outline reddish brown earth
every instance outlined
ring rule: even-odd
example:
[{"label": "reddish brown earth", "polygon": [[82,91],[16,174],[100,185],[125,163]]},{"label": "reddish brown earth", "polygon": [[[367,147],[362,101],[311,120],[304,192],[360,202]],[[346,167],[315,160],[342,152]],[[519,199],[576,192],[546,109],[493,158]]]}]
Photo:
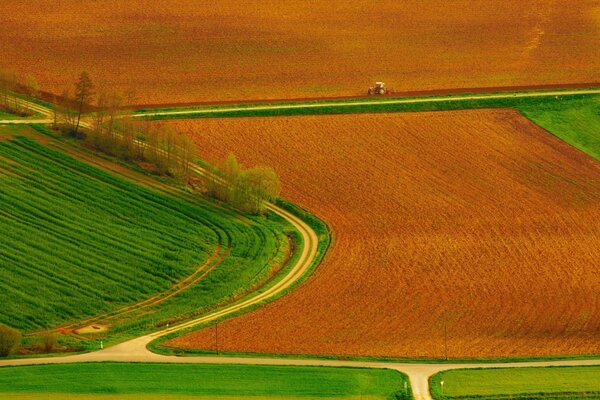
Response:
[{"label": "reddish brown earth", "polygon": [[[308,282],[286,296],[259,309],[219,324],[219,349],[246,352],[411,357],[443,357],[445,324],[447,328],[449,357],[465,357],[599,353],[600,342],[600,164],[547,133],[512,110],[471,110],[454,112],[255,118],[211,119],[171,122],[193,135],[201,154],[214,163],[233,150],[246,165],[274,165],[283,182],[283,196],[313,211],[331,225],[335,241],[325,259]],[[187,348],[213,349],[215,332],[210,327],[172,340],[169,345]]]},{"label": "reddish brown earth", "polygon": [[399,1],[341,0],[319,1],[294,0],[283,2],[276,0],[249,1],[227,0],[120,1],[42,0],[3,1],[0,29],[2,52],[0,67],[37,75],[43,89],[59,93],[73,83],[81,70],[88,70],[97,83],[124,91],[137,91],[137,103],[168,103],[355,95],[365,93],[368,85],[382,79],[398,91],[596,82],[600,71],[600,7],[595,0],[469,1],[420,0]]}]

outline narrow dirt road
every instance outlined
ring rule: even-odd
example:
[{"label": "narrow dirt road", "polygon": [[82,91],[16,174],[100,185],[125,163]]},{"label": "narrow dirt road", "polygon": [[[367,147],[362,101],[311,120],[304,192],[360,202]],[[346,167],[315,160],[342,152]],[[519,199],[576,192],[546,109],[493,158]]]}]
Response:
[{"label": "narrow dirt road", "polygon": [[[600,365],[600,359],[527,362],[454,364],[448,363],[411,363],[347,361],[337,360],[304,359],[252,357],[224,357],[212,356],[190,357],[165,356],[153,353],[147,349],[147,345],[155,339],[180,330],[217,320],[251,308],[280,295],[296,283],[308,270],[317,254],[318,238],[315,232],[303,221],[286,211],[273,205],[269,205],[269,209],[288,220],[302,235],[305,245],[299,258],[286,275],[275,285],[261,293],[257,292],[251,297],[187,322],[104,349],[85,354],[60,357],[17,359],[0,361],[0,366],[106,361],[180,363],[225,364],[330,366],[347,367],[382,368],[397,370],[405,373],[409,376],[415,399],[420,400],[431,400],[428,383],[429,376],[441,371],[460,368],[512,367]],[[392,100],[390,104],[426,102],[471,100],[487,98],[534,97],[600,93],[599,89],[513,94],[475,95],[416,99]],[[216,109],[206,111],[214,113],[234,111],[296,108],[333,107],[372,104],[366,102],[347,102],[320,104],[275,105],[246,108],[233,107]],[[49,117],[52,111],[29,101],[22,100],[22,104]],[[143,115],[184,115],[199,112],[198,109],[191,111],[183,111],[146,113]],[[201,174],[207,173],[199,167],[194,167],[195,171]],[[32,123],[31,120],[18,123]],[[39,120],[47,123],[52,120]]]}]

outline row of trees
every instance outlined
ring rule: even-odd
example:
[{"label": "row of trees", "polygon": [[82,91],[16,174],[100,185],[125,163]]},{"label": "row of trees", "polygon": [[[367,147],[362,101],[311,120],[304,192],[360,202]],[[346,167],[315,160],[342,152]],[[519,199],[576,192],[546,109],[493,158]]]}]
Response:
[{"label": "row of trees", "polygon": [[28,116],[33,114],[31,111],[23,107],[18,100],[18,94],[21,93],[33,97],[37,96],[39,92],[39,86],[36,79],[31,75],[25,75],[24,77],[20,77],[14,72],[6,70],[0,70],[0,109],[22,116]]},{"label": "row of trees", "polygon": [[[96,97],[94,84],[88,74],[83,72],[76,83],[73,97],[68,91],[63,92],[54,109],[54,124],[72,136],[85,140],[99,150],[128,161],[146,162],[152,164],[157,174],[174,176],[186,182],[190,179],[190,164],[196,158],[195,145],[189,137],[176,131],[174,127],[155,123],[133,121],[129,112],[123,109],[125,102],[132,103],[134,98],[133,93],[123,94],[100,89]],[[83,113],[91,109],[90,104],[96,103],[89,128],[85,133],[81,131],[82,117]]]},{"label": "row of trees", "polygon": [[246,169],[239,163],[235,155],[230,154],[221,165],[219,171],[213,176],[207,178],[207,190],[209,195],[229,204],[241,211],[246,213],[257,214],[261,214],[265,212],[265,202],[272,200],[279,196],[280,192],[280,184],[278,176],[272,168],[268,167],[257,167]]},{"label": "row of trees", "polygon": [[[131,93],[126,95],[101,89],[96,93],[96,88],[87,72],[82,72],[74,87],[74,92],[65,91],[55,103],[54,116],[54,125],[72,136],[86,141],[99,150],[128,161],[151,163],[158,174],[175,176],[186,182],[190,181],[191,167],[196,157],[195,145],[188,135],[177,132],[173,126],[134,120],[129,112],[124,110],[124,104],[133,103],[134,97]],[[280,195],[280,183],[278,177],[272,168],[260,167],[245,169],[234,155],[229,155],[215,175],[204,178],[208,194],[246,213],[261,214],[265,212],[265,202]],[[88,111],[93,111],[91,122],[83,124],[87,129],[82,132],[82,115]]]}]

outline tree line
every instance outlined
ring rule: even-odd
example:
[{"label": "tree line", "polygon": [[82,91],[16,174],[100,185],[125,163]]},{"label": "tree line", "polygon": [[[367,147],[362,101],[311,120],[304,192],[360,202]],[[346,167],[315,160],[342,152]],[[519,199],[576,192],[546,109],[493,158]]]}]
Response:
[{"label": "tree line", "polygon": [[27,109],[20,104],[18,94],[23,94],[32,97],[36,97],[39,92],[39,86],[34,76],[29,74],[22,76],[18,76],[15,72],[7,70],[0,69],[0,110],[1,110],[21,116],[29,116],[33,115],[33,112]]},{"label": "tree line", "polygon": [[[181,180],[186,184],[190,182],[193,164],[197,158],[196,147],[190,136],[179,132],[171,125],[147,121],[135,120],[125,108],[126,104],[133,104],[136,96],[132,93],[123,93],[96,86],[87,72],[82,72],[71,90],[64,90],[60,96],[53,96],[53,127],[67,135],[83,141],[92,148],[126,161],[149,164],[155,174],[172,176]],[[207,194],[230,205],[243,213],[261,214],[266,211],[265,203],[280,195],[280,182],[273,168],[265,167],[244,168],[232,153],[215,169],[214,174],[205,175],[201,178]],[[15,73],[0,70],[0,106],[12,112],[19,110],[22,114],[27,112],[18,101],[17,91],[33,98],[39,94],[39,86],[33,76],[27,75],[20,81]]]},{"label": "tree line", "polygon": [[[95,86],[87,73],[82,71],[72,93],[66,89],[54,103],[54,126],[70,136],[83,140],[96,149],[124,160],[151,164],[156,174],[172,176],[187,182],[190,177],[190,165],[196,158],[195,145],[189,137],[176,131],[173,127],[167,125],[133,120],[129,111],[124,109],[125,103],[132,103],[134,97],[132,93],[125,94],[100,88],[97,94]],[[82,115],[91,110],[91,123],[86,124],[86,131],[82,130]]]},{"label": "tree line", "polygon": [[268,167],[257,167],[246,169],[239,162],[234,154],[230,154],[221,164],[216,172],[206,180],[207,191],[209,195],[215,198],[231,205],[235,208],[243,212],[253,214],[263,214],[266,210],[266,202],[273,200],[280,195],[280,184],[278,176],[272,168]]}]

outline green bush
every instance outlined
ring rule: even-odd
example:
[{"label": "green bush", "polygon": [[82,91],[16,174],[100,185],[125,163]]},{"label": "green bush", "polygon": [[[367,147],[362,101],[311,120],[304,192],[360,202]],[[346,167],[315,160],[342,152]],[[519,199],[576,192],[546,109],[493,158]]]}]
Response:
[{"label": "green bush", "polygon": [[45,353],[49,353],[53,351],[56,347],[58,342],[58,336],[56,332],[50,331],[45,331],[39,335],[38,340],[38,345],[41,351]]},{"label": "green bush", "polygon": [[20,341],[21,337],[21,333],[17,330],[8,326],[0,324],[0,356],[5,357],[11,354],[18,345]]}]

